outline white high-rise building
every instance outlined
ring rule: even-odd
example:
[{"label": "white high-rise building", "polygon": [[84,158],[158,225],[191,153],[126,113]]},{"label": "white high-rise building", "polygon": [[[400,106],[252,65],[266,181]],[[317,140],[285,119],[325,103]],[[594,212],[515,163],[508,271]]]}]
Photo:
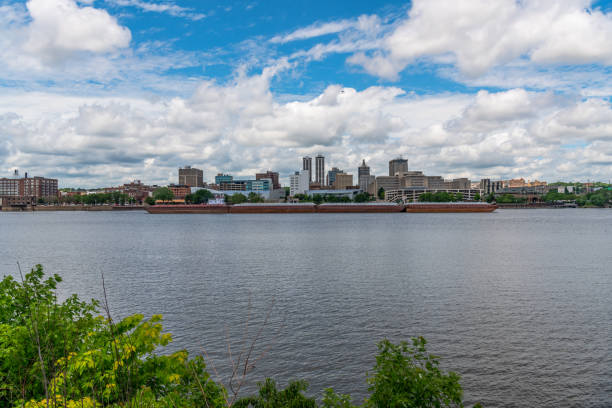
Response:
[{"label": "white high-rise building", "polygon": [[305,194],[309,189],[310,181],[309,170],[302,170],[290,176],[290,196],[293,196],[297,194]]}]

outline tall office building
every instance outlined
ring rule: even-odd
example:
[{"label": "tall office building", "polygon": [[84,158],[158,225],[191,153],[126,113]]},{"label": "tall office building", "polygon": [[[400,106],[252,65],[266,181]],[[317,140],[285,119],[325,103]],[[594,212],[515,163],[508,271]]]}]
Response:
[{"label": "tall office building", "polygon": [[336,167],[332,167],[332,169],[328,171],[327,180],[327,185],[330,186],[334,185],[336,174],[341,173],[343,173],[343,171]]},{"label": "tall office building", "polygon": [[389,176],[395,176],[397,173],[401,173],[408,172],[408,160],[400,157],[389,161]]},{"label": "tall office building", "polygon": [[304,194],[309,190],[309,186],[310,182],[308,179],[309,175],[307,170],[303,170],[299,172],[295,172],[295,174],[290,176],[290,195],[294,196],[297,194]]},{"label": "tall office building", "polygon": [[358,177],[365,176],[369,176],[370,174],[370,167],[366,165],[365,160],[365,158],[362,162],[361,166],[358,167]]},{"label": "tall office building", "polygon": [[309,183],[313,182],[312,181],[312,158],[308,156],[304,157],[303,158],[303,165],[302,169],[308,171]]},{"label": "tall office building", "polygon": [[179,168],[178,173],[179,176],[178,181],[178,185],[185,185],[191,187],[204,187],[203,178],[203,171],[199,169],[188,166],[183,167],[185,168]]},{"label": "tall office building", "polygon": [[325,157],[319,154],[315,158],[315,182],[320,184],[318,185],[322,186],[325,185],[325,165],[324,160],[325,162]]},{"label": "tall office building", "polygon": [[361,165],[358,168],[358,186],[359,184],[361,190],[363,191],[367,191],[368,190],[368,186],[370,182],[370,167],[366,165],[365,160],[364,158]]}]

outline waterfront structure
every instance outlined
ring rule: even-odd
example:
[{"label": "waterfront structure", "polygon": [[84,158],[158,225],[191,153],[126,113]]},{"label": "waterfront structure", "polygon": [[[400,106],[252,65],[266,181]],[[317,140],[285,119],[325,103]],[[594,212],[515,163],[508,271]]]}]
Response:
[{"label": "waterfront structure", "polygon": [[[240,190],[224,190],[221,188],[213,188],[209,186],[205,188],[215,196],[231,196],[235,194],[241,194],[248,197],[251,193],[255,193],[264,199],[264,200],[271,201],[279,200],[284,197],[284,189],[275,189],[268,188],[272,183],[270,179],[266,180],[260,180],[264,183],[260,184],[256,182],[250,184],[248,189]],[[198,190],[196,189],[192,189],[192,193]]]},{"label": "waterfront structure", "polygon": [[308,171],[308,182],[311,183],[312,181],[312,158],[308,156],[304,157],[303,158],[303,164],[302,169]]},{"label": "waterfront structure", "polygon": [[186,185],[190,187],[204,187],[203,176],[203,171],[199,169],[188,166],[183,167],[185,168],[179,168],[178,173],[178,185]]},{"label": "waterfront structure", "polygon": [[321,186],[325,185],[325,157],[319,154],[315,158],[315,182],[320,184]]},{"label": "waterfront structure", "polygon": [[305,194],[309,189],[310,182],[309,179],[309,174],[308,170],[301,170],[303,171],[296,172],[290,176],[290,196],[294,196],[297,194]]},{"label": "waterfront structure", "polygon": [[280,189],[281,187],[279,180],[279,173],[268,170],[266,173],[257,173],[256,176],[256,180],[269,179],[273,180],[272,181],[272,188],[275,189]]},{"label": "waterfront structure", "polygon": [[323,196],[348,197],[352,199],[361,192],[359,189],[345,189],[341,190],[335,189],[323,189],[319,190],[310,190],[306,191],[306,195],[312,196],[316,194]]},{"label": "waterfront structure", "polygon": [[399,173],[409,172],[408,171],[408,160],[400,157],[389,161],[389,176],[394,176]]},{"label": "waterfront structure", "polygon": [[353,174],[337,173],[335,177],[335,181],[333,187],[336,190],[345,190],[345,189],[354,187],[353,180]]},{"label": "waterfront structure", "polygon": [[551,190],[555,191],[556,187],[549,186],[545,185],[541,185],[537,186],[509,187],[502,188],[496,191],[495,194],[500,195],[508,194],[513,196],[516,198],[522,198],[526,199],[528,203],[533,203],[541,201],[543,196]]},{"label": "waterfront structure", "polygon": [[401,202],[405,203],[418,201],[420,196],[425,193],[433,193],[444,192],[452,194],[462,193],[463,197],[463,200],[474,200],[477,195],[481,195],[481,189],[430,189],[423,187],[407,187],[403,188],[385,190],[385,200],[391,202]]},{"label": "waterfront structure", "polygon": [[327,184],[328,186],[332,186],[334,184],[335,180],[336,174],[341,173],[343,173],[343,171],[336,167],[332,167],[332,169],[328,171],[327,178]]}]

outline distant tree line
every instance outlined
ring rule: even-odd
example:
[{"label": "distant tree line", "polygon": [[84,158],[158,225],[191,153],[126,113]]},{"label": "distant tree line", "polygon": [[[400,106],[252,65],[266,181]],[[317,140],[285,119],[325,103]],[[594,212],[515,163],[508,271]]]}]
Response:
[{"label": "distant tree line", "polygon": [[123,205],[136,203],[135,199],[127,194],[120,192],[110,192],[106,193],[99,193],[76,195],[69,195],[58,198],[54,197],[39,198],[38,203],[41,204],[64,204],[87,205],[102,205],[106,204]]}]

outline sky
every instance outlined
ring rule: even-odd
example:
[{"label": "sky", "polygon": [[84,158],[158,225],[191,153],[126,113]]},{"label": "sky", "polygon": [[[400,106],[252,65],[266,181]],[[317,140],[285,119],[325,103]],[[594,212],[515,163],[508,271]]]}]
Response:
[{"label": "sky", "polygon": [[301,166],[301,156],[324,154],[328,170],[332,165],[354,175],[363,158],[376,175],[387,175],[389,160],[401,155],[409,161],[409,169],[450,178],[520,178],[553,181],[609,181],[612,177],[612,1],[562,0],[448,0],[380,1],[258,0],[214,2],[205,0],[0,0],[0,177],[9,177],[14,170],[58,179],[61,187],[103,187],[138,180],[155,185],[177,182],[178,167],[189,165],[203,169],[205,179],[211,181],[218,172],[245,178],[266,170],[278,171],[284,181]]}]

